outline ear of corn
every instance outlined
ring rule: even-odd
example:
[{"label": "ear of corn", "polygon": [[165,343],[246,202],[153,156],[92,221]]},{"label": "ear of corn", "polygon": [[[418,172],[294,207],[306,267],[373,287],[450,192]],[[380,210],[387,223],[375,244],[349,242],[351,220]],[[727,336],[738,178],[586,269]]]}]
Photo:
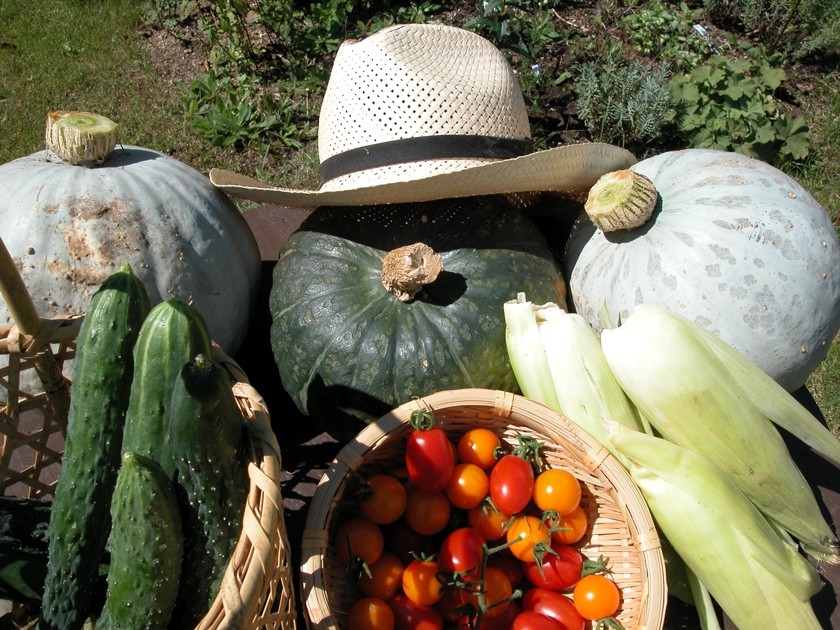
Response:
[{"label": "ear of corn", "polygon": [[696,331],[696,327],[662,309],[640,304],[619,328],[602,331],[601,342],[608,365],[630,399],[663,437],[701,454],[729,476],[766,516],[780,525],[798,539],[804,550],[821,560],[832,563],[839,562],[837,538],[824,518],[813,493],[776,428],[747,395],[739,381]]},{"label": "ear of corn", "polygon": [[821,587],[819,575],[806,559],[798,553],[790,540],[768,521],[735,485],[718,468],[696,453],[666,440],[628,429],[615,422],[607,421],[613,445],[630,461],[629,472],[643,494],[659,527],[681,557],[739,629],[744,630],[757,629],[804,630],[821,628],[808,599]]},{"label": "ear of corn", "polygon": [[[651,430],[642,420],[611,372],[605,360],[597,334],[583,317],[568,313],[554,303],[537,306],[526,301],[521,293],[518,300],[505,303],[505,313],[508,335],[508,353],[519,384],[525,396],[542,403],[567,417],[609,449],[611,445],[606,437],[602,419],[608,417],[637,430]],[[613,450],[612,454],[620,460],[621,456]]]},{"label": "ear of corn", "polygon": [[524,293],[519,293],[516,299],[504,303],[503,308],[506,325],[506,343],[513,373],[524,396],[541,403],[554,410],[560,412],[560,408],[553,384],[548,376],[549,372],[547,357],[536,321],[535,312],[540,307],[527,300]]},{"label": "ear of corn", "polygon": [[[743,355],[716,335],[700,327],[696,327],[698,332],[721,361],[727,365],[733,378],[737,381],[753,405],[769,419],[792,434],[820,454],[840,465],[840,442],[828,428],[772,378]],[[674,313],[674,316],[688,323],[686,319]]]}]

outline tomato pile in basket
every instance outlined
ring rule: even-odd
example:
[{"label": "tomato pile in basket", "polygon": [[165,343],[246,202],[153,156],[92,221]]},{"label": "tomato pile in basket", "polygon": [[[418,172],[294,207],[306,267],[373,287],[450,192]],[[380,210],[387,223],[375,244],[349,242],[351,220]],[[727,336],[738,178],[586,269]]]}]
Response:
[{"label": "tomato pile in basket", "polygon": [[538,441],[518,434],[517,446],[508,446],[489,428],[475,427],[452,437],[436,424],[431,409],[412,413],[412,428],[406,439],[404,464],[348,478],[348,490],[356,508],[350,517],[340,523],[332,537],[333,550],[355,580],[357,597],[349,611],[344,630],[440,630],[447,627],[462,630],[583,630],[593,621],[596,627],[622,628],[615,617],[621,605],[620,590],[608,575],[605,558],[587,559],[577,546],[587,530],[587,516],[580,503],[582,487],[578,479],[562,468],[541,468]]}]

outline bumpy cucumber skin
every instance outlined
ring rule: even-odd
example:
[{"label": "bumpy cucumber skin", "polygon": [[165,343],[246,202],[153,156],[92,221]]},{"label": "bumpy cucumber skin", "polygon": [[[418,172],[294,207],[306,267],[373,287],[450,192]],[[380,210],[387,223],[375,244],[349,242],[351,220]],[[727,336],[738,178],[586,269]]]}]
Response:
[{"label": "bumpy cucumber skin", "polygon": [[107,581],[108,587],[103,615],[112,630],[164,630],[168,626],[176,600],[182,565],[183,541],[181,518],[173,484],[157,463],[143,456],[128,452],[124,454],[111,506],[112,528],[108,543],[110,562]]},{"label": "bumpy cucumber skin", "polygon": [[51,510],[48,570],[45,581],[40,629],[74,630],[81,627],[89,614],[110,525],[109,508],[119,466],[123,431],[133,373],[132,351],[149,308],[149,299],[143,286],[127,264],[103,282],[93,297],[78,334],[67,432],[60,476],[57,483]]},{"label": "bumpy cucumber skin", "polygon": [[134,349],[134,373],[126,417],[123,444],[123,453],[132,452],[147,456],[159,463],[170,479],[174,473],[169,445],[168,410],[172,395],[172,389],[178,373],[185,364],[199,354],[210,356],[211,348],[210,334],[205,320],[195,308],[177,299],[172,299],[157,304],[147,316]]},{"label": "bumpy cucumber skin", "polygon": [[231,382],[224,369],[204,355],[199,355],[182,368],[174,385],[169,413],[170,440],[176,473],[176,482],[184,529],[184,563],[191,568],[182,578],[181,593],[173,620],[176,627],[193,627],[206,612],[215,597],[240,533],[248,483],[241,414],[231,389]]}]

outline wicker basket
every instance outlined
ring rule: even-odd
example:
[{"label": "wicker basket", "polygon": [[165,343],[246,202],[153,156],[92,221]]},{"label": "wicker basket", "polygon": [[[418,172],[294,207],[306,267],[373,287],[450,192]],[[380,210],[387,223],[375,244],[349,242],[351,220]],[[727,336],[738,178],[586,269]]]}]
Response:
[{"label": "wicker basket", "polygon": [[[0,290],[17,324],[0,328],[0,354],[5,360],[0,372],[0,393],[5,393],[5,400],[0,399],[0,485],[3,495],[51,499],[59,472],[69,403],[70,380],[60,376],[65,363],[74,357],[76,339],[83,317],[73,317],[38,320],[33,304],[5,247],[0,239]],[[225,628],[294,630],[296,626],[296,608],[288,539],[285,526],[281,490],[281,455],[265,403],[236,363],[215,347],[217,360],[226,368],[249,435],[249,468],[250,488],[243,518],[243,529],[224,577],[220,591],[198,628],[205,629]],[[45,391],[27,391],[21,385],[28,371],[36,371]]]},{"label": "wicker basket", "polygon": [[484,426],[494,429],[507,444],[517,444],[517,434],[538,438],[545,444],[542,455],[549,466],[567,468],[582,482],[583,491],[582,504],[589,517],[589,528],[582,542],[581,552],[588,558],[607,557],[611,574],[622,590],[622,606],[618,618],[626,630],[659,630],[663,627],[667,595],[664,561],[659,539],[650,513],[638,489],[622,466],[604,447],[566,418],[538,403],[512,393],[482,389],[465,389],[441,392],[404,404],[365,428],[341,450],[320,481],[308,512],[302,547],[301,593],[307,625],[312,630],[322,630],[340,627],[355,596],[354,590],[346,582],[344,567],[335,556],[329,543],[330,535],[341,520],[342,496],[348,474],[370,472],[401,465],[411,412],[430,407],[452,438],[471,427]]}]

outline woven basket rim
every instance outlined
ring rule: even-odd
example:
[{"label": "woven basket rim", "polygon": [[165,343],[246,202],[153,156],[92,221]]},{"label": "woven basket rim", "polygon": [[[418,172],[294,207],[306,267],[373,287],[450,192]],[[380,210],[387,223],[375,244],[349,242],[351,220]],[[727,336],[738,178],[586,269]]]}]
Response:
[{"label": "woven basket rim", "polygon": [[373,452],[395,432],[406,431],[408,418],[413,411],[429,408],[442,411],[457,407],[491,409],[495,418],[506,419],[541,434],[571,453],[604,478],[612,487],[610,494],[620,508],[639,554],[639,565],[644,579],[640,596],[643,600],[638,625],[625,630],[662,630],[667,599],[664,559],[660,540],[652,517],[640,491],[620,462],[600,443],[566,417],[535,401],[515,393],[479,388],[466,388],[437,392],[402,404],[362,429],[357,436],[342,448],[321,478],[308,510],[302,542],[300,586],[306,624],[312,630],[336,629],[337,624],[331,609],[331,599],[324,583],[325,563],[328,541],[328,523],[337,504],[344,477],[362,467],[366,455]]}]

